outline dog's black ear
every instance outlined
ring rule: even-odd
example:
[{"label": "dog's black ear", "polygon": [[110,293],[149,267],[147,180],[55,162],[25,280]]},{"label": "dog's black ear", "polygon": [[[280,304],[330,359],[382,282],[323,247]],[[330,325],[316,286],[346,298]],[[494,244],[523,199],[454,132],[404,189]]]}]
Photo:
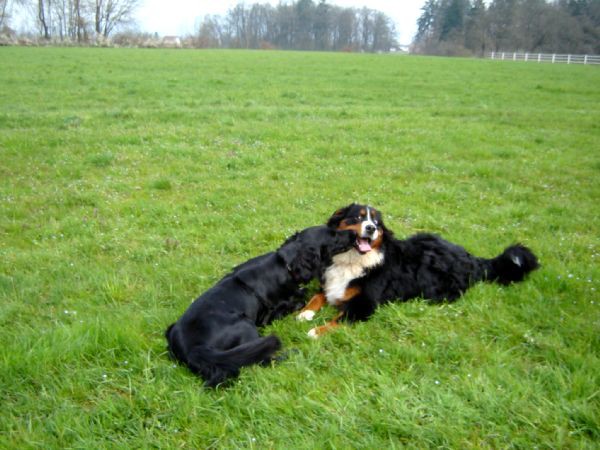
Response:
[{"label": "dog's black ear", "polygon": [[303,246],[296,259],[295,259],[291,265],[292,273],[300,282],[304,283],[308,282],[313,278],[317,276],[319,271],[321,258],[319,249],[313,246]]},{"label": "dog's black ear", "polygon": [[300,250],[301,246],[297,239],[297,233],[295,235],[287,239],[281,247],[277,250],[277,254],[283,261],[289,267]]},{"label": "dog's black ear", "polygon": [[337,228],[342,220],[343,220],[349,210],[355,204],[351,204],[347,206],[342,208],[341,208],[334,212],[332,216],[328,219],[327,226],[331,228]]},{"label": "dog's black ear", "polygon": [[319,249],[311,245],[302,245],[297,240],[281,247],[277,252],[282,259],[287,269],[295,280],[300,283],[304,283],[309,281],[317,275],[320,268],[320,254]]},{"label": "dog's black ear", "polygon": [[329,238],[324,245],[321,245],[321,263],[324,264],[331,258],[336,255],[351,249],[356,242],[357,234],[354,230],[344,230],[328,229],[328,234]]}]

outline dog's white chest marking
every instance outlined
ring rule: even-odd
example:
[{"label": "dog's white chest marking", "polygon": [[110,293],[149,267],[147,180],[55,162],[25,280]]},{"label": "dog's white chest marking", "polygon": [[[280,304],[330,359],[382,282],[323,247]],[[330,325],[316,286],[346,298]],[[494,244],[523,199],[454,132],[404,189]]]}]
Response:
[{"label": "dog's white chest marking", "polygon": [[324,277],[324,291],[327,301],[331,305],[337,305],[343,297],[349,283],[354,279],[362,277],[366,272],[366,270],[381,264],[384,258],[383,253],[378,250],[373,250],[363,255],[354,249],[344,252],[333,257],[333,263],[326,271]]}]

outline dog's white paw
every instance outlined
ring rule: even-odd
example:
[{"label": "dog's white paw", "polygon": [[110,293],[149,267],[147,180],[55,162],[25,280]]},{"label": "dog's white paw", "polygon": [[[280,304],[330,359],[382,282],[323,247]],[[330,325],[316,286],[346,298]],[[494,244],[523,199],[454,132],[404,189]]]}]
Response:
[{"label": "dog's white paw", "polygon": [[297,320],[302,321],[312,321],[315,315],[315,311],[310,310],[307,310],[300,312],[296,317]]},{"label": "dog's white paw", "polygon": [[317,339],[319,336],[317,332],[317,328],[315,327],[308,331],[307,335],[311,338],[313,339]]}]

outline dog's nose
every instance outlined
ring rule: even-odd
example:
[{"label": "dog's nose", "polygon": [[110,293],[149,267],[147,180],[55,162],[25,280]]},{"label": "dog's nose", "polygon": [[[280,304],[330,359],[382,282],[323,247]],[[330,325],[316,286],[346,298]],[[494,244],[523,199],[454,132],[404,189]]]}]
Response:
[{"label": "dog's nose", "polygon": [[375,232],[376,228],[374,225],[370,224],[369,224],[365,226],[365,231],[370,234],[373,234]]}]

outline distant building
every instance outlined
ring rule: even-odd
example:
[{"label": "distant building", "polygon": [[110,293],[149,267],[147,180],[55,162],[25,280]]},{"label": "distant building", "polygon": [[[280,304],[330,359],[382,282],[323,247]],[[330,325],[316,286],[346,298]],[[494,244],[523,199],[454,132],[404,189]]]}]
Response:
[{"label": "distant building", "polygon": [[182,46],[181,39],[177,36],[164,36],[162,40],[162,45],[163,47],[174,48],[179,48]]}]

